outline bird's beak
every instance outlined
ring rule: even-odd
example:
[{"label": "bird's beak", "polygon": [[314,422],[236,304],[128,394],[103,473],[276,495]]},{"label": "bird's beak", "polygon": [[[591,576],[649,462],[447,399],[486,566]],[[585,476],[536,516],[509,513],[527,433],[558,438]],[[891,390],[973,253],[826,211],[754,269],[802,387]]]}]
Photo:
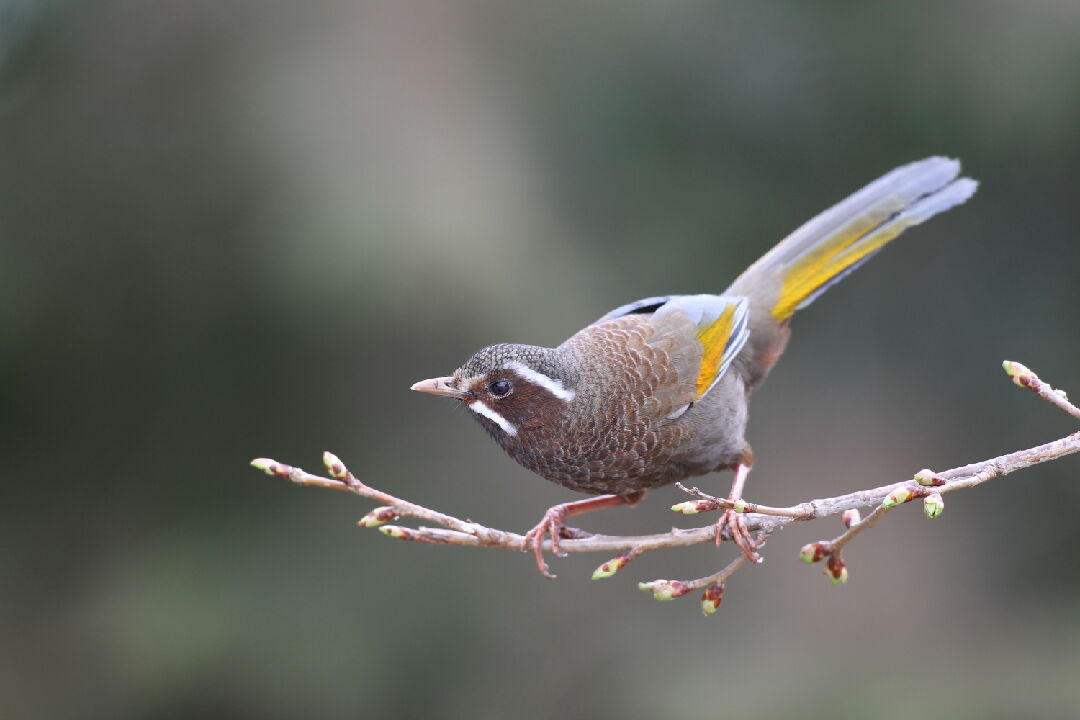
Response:
[{"label": "bird's beak", "polygon": [[411,390],[462,400],[466,397],[466,393],[454,387],[454,377],[440,377],[424,380],[416,383],[411,386]]}]

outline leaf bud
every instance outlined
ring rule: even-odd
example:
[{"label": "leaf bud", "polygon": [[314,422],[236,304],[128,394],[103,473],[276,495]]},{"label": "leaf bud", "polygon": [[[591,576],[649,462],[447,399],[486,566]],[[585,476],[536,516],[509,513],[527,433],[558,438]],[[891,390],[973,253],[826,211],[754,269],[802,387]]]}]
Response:
[{"label": "leaf bud", "polygon": [[591,579],[595,580],[607,578],[612,576],[630,562],[637,555],[632,550],[612,558],[600,565],[593,573]]},{"label": "leaf bud", "polygon": [[715,613],[718,609],[723,599],[724,593],[724,585],[721,583],[713,583],[707,587],[703,594],[701,603],[703,614],[709,616]]},{"label": "leaf bud", "polygon": [[835,584],[845,584],[848,578],[848,573],[846,565],[842,558],[836,555],[831,555],[824,568],[824,572],[829,579]]},{"label": "leaf bud", "polygon": [[676,512],[689,515],[714,510],[720,507],[716,502],[704,499],[686,501],[674,505],[670,508]]},{"label": "leaf bud", "polygon": [[926,486],[939,486],[944,485],[946,481],[931,470],[929,469],[923,469],[914,475],[913,479],[921,485]]},{"label": "leaf bud", "polygon": [[323,462],[329,474],[336,479],[346,479],[349,473],[343,462],[335,455],[326,450],[323,455]]},{"label": "leaf bud", "polygon": [[912,489],[905,486],[901,486],[890,492],[882,502],[881,507],[888,509],[898,505],[906,503],[914,497],[914,493]]},{"label": "leaf bud", "polygon": [[641,582],[637,585],[642,591],[651,593],[656,600],[663,601],[668,601],[686,594],[691,589],[686,582],[675,580],[667,580],[659,579],[648,582]]},{"label": "leaf bud", "polygon": [[801,561],[810,564],[819,562],[831,553],[831,544],[825,540],[813,543],[807,544],[801,549],[799,557]]},{"label": "leaf bud", "polygon": [[936,518],[943,512],[944,506],[942,495],[937,492],[933,492],[924,499],[923,504],[923,508],[925,516],[930,519]]},{"label": "leaf bud", "polygon": [[1005,371],[1013,382],[1019,386],[1024,387],[1031,387],[1035,379],[1035,375],[1029,368],[1018,362],[1005,360],[1002,364]]},{"label": "leaf bud", "polygon": [[383,525],[377,529],[382,533],[390,537],[397,539],[414,540],[413,531],[410,529],[405,527],[390,525]]},{"label": "leaf bud", "polygon": [[382,525],[387,522],[397,519],[399,516],[395,508],[388,506],[382,506],[374,509],[358,521],[358,525],[362,527],[377,527]]}]

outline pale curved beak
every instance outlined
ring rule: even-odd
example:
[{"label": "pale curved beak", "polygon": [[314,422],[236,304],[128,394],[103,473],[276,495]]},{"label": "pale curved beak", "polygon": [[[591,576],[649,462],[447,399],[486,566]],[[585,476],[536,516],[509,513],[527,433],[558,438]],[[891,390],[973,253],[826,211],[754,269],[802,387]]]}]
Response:
[{"label": "pale curved beak", "polygon": [[454,387],[454,377],[440,377],[421,381],[416,383],[411,386],[411,390],[422,392],[439,396],[454,398],[460,400],[466,398],[466,393]]}]

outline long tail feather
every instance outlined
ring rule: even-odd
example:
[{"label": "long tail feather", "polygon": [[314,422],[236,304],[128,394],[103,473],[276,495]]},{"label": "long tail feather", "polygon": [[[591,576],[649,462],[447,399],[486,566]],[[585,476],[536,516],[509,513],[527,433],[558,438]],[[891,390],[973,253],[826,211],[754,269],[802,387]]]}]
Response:
[{"label": "long tail feather", "polygon": [[[908,228],[967,200],[976,191],[977,183],[969,178],[957,178],[961,167],[958,161],[941,157],[932,157],[900,167],[883,176],[806,223],[782,241],[747,270],[733,285],[729,292],[761,293],[765,284],[768,288],[771,315],[778,321],[785,321],[797,310],[805,306]],[[763,300],[759,293],[755,300]]]}]

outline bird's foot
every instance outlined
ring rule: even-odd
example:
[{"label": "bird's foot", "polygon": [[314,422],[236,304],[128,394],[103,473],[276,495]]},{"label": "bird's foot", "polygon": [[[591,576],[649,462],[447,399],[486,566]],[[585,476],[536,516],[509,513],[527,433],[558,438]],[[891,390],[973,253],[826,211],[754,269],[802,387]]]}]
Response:
[{"label": "bird's foot", "polygon": [[524,536],[520,549],[525,552],[531,548],[534,554],[538,571],[546,578],[556,578],[543,558],[542,551],[543,540],[545,535],[550,535],[552,552],[557,556],[565,557],[566,553],[562,552],[559,546],[559,539],[567,530],[564,525],[564,521],[568,514],[569,504],[560,504],[548,509],[540,522]]},{"label": "bird's foot", "polygon": [[[726,527],[730,537],[740,549],[749,561],[756,563],[761,562],[761,558],[757,551],[758,545],[749,534],[744,515],[730,508],[722,513],[716,525],[715,536],[715,543],[718,548],[723,540],[723,533]],[[752,462],[752,454],[748,450],[749,458],[739,462],[735,467],[735,475],[731,491],[727,499],[733,502],[741,500],[743,490]]]},{"label": "bird's foot", "polygon": [[715,537],[716,546],[719,547],[723,539],[722,535],[726,527],[731,538],[740,549],[750,562],[757,563],[761,562],[761,558],[757,551],[758,545],[750,535],[747,528],[744,514],[739,513],[732,509],[728,509],[723,512],[716,524]]},{"label": "bird's foot", "polygon": [[542,556],[542,543],[545,535],[551,535],[551,551],[562,558],[567,554],[561,551],[559,543],[560,538],[575,539],[590,537],[590,533],[574,528],[566,528],[563,521],[568,517],[604,508],[626,505],[633,506],[644,497],[645,491],[639,490],[623,495],[602,495],[589,499],[556,505],[548,509],[540,523],[526,534],[521,545],[522,552],[533,550],[539,572],[547,578],[554,578]]}]

